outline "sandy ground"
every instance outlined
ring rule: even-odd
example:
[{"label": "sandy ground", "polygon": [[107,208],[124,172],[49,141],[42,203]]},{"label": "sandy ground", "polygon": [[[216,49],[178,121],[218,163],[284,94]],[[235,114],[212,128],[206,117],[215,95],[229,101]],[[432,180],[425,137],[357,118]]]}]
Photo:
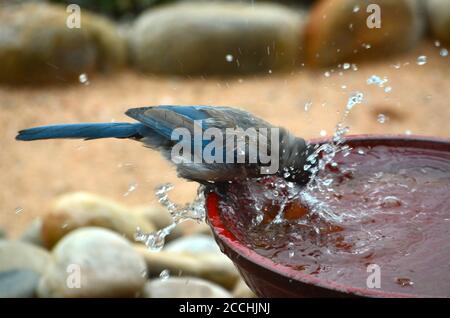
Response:
[{"label": "sandy ground", "polygon": [[[378,62],[358,65],[358,71],[346,70],[340,76],[338,69],[329,77],[324,76],[325,70],[300,69],[291,74],[270,74],[266,76],[222,79],[189,79],[148,77],[132,71],[125,71],[118,74],[92,77],[89,85],[78,84],[58,87],[22,88],[0,87],[0,139],[2,148],[0,154],[1,179],[0,186],[0,226],[5,228],[12,237],[18,235],[33,218],[45,214],[52,199],[65,192],[83,190],[100,194],[129,205],[156,204],[153,193],[155,185],[170,182],[176,185],[171,197],[178,202],[186,202],[194,196],[196,184],[177,179],[174,169],[157,154],[132,141],[122,140],[101,140],[85,142],[76,140],[44,141],[28,143],[14,141],[17,130],[33,126],[54,123],[128,121],[123,114],[127,108],[149,105],[166,104],[192,104],[225,105],[241,107],[276,124],[282,125],[305,138],[318,137],[321,129],[332,135],[350,93],[356,91],[364,92],[364,103],[355,107],[347,121],[352,133],[404,133],[409,130],[414,134],[450,137],[450,57],[439,57],[439,50],[430,43],[424,43],[414,51]],[[374,74],[388,78],[392,91],[386,94],[382,88],[366,85],[366,79]],[[428,63],[422,66],[415,64],[418,55],[427,55]],[[376,121],[379,113],[385,114],[391,119],[383,124]],[[130,185],[137,185],[136,190],[126,195]],[[312,102],[310,110],[305,112],[306,102]]]}]

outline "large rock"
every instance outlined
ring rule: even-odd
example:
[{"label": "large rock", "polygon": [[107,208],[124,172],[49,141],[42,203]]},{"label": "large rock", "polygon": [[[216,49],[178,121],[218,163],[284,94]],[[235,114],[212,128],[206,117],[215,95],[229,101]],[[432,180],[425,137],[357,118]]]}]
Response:
[{"label": "large rock", "polygon": [[[350,62],[362,59],[382,57],[390,54],[407,50],[413,47],[418,41],[423,33],[425,21],[425,15],[417,0],[325,0],[320,2],[312,9],[306,29],[306,52],[308,64],[323,66],[331,65],[343,62]],[[367,6],[374,3],[380,7],[381,17],[381,28],[369,28],[366,21],[373,11],[367,12]]]},{"label": "large rock", "polygon": [[144,72],[186,75],[235,74],[258,72],[266,72],[292,68],[298,61],[302,51],[302,34],[304,14],[275,4],[251,4],[215,2],[217,3],[185,3],[169,5],[147,11],[140,16],[129,34],[132,59],[139,70]]},{"label": "large rock", "polygon": [[42,277],[38,289],[38,297],[132,297],[138,295],[146,282],[146,265],[142,257],[135,251],[130,243],[118,234],[105,229],[92,227],[75,230],[62,239],[55,247],[53,251],[53,259],[48,268]]},{"label": "large rock", "polygon": [[238,298],[253,298],[257,297],[254,293],[248,286],[242,278],[238,281],[232,292],[233,297]]},{"label": "large rock", "polygon": [[134,213],[125,207],[117,203],[97,195],[81,192],[77,192],[64,195],[57,199],[52,206],[51,212],[43,217],[42,234],[42,239],[47,247],[52,247],[58,240],[71,231],[80,227],[93,226],[107,228],[125,236],[130,240],[134,240],[134,236],[138,227],[145,232],[153,232],[156,228],[145,219]]},{"label": "large rock", "polygon": [[25,3],[13,5],[0,6],[0,82],[11,83],[24,83],[61,82],[78,80],[80,74],[93,72],[98,70],[105,71],[116,68],[126,62],[126,47],[125,40],[120,37],[114,24],[104,18],[81,10],[81,28],[69,28],[66,23],[70,14],[64,6],[41,3]]},{"label": "large rock", "polygon": [[434,40],[438,40],[450,43],[450,0],[428,0],[423,2],[425,2],[427,6],[428,15],[428,19],[430,26],[431,32]]},{"label": "large rock", "polygon": [[217,285],[202,279],[191,277],[171,277],[163,280],[159,279],[154,279],[147,283],[144,289],[143,296],[150,298],[232,298],[231,294],[221,287]]},{"label": "large rock", "polygon": [[0,239],[3,239],[7,237],[7,233],[5,229],[4,231],[4,229],[0,227]]},{"label": "large rock", "polygon": [[7,271],[17,269],[28,269],[38,273],[43,273],[46,269],[50,261],[50,254],[45,250],[39,247],[24,243],[25,242],[0,240],[0,271]]},{"label": "large rock", "polygon": [[157,277],[162,271],[166,270],[172,275],[192,276],[209,280],[229,289],[233,288],[238,280],[239,274],[232,262],[225,256],[216,252],[188,253],[163,251],[157,252],[151,252],[144,246],[140,245],[136,245],[136,249],[146,260],[149,277]]},{"label": "large rock", "polygon": [[42,239],[42,223],[43,223],[41,218],[35,218],[29,225],[22,234],[19,239],[20,241],[32,244],[37,246],[44,247],[44,243]]},{"label": "large rock", "polygon": [[4,271],[0,271],[0,298],[30,298],[35,297],[36,291],[40,276],[39,274],[33,271],[24,269],[16,269],[14,270]]},{"label": "large rock", "polygon": [[192,253],[192,254],[199,253],[205,253],[209,252],[221,254],[220,250],[217,244],[213,238],[209,236],[202,234],[197,234],[179,238],[168,243],[164,248],[165,251],[171,252]]}]

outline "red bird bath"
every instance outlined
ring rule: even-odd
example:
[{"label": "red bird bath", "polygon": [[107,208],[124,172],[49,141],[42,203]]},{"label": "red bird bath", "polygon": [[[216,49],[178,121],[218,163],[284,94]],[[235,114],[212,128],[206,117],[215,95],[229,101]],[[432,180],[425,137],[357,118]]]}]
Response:
[{"label": "red bird bath", "polygon": [[[323,191],[315,196],[315,201],[325,202],[333,215],[344,218],[336,223],[324,221],[308,215],[309,206],[290,202],[273,208],[246,198],[241,202],[239,198],[245,191],[253,193],[255,188],[232,184],[223,190],[207,194],[207,218],[216,239],[223,252],[235,263],[247,283],[256,294],[264,297],[450,297],[450,140],[413,136],[373,136],[364,135],[346,137],[346,144],[352,148],[350,153],[336,155],[334,167],[328,167],[328,183],[335,189],[331,192]],[[254,217],[254,204],[258,204],[265,214],[255,226]],[[320,228],[320,234],[304,231],[312,221]],[[275,222],[277,212],[282,210],[284,222]],[[316,212],[323,212],[320,204]],[[260,188],[268,180],[260,182]]]}]

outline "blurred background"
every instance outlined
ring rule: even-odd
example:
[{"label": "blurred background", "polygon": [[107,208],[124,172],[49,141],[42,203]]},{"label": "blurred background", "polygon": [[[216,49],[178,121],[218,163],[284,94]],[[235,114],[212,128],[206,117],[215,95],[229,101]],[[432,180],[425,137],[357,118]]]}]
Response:
[{"label": "blurred background", "polygon": [[[17,131],[28,127],[56,123],[128,121],[124,113],[128,108],[164,104],[195,105],[223,105],[239,107],[306,138],[332,136],[351,93],[364,93],[364,102],[353,109],[346,122],[352,134],[415,134],[450,138],[450,57],[450,0],[365,0],[207,1],[144,0],[96,0],[4,1],[0,2],[0,117],[1,131],[0,236],[50,248],[68,232],[86,225],[94,225],[132,236],[129,229],[117,228],[114,218],[123,213],[144,218],[148,228],[158,229],[168,222],[154,195],[154,187],[169,182],[175,185],[170,197],[178,203],[189,202],[195,197],[197,185],[178,179],[173,168],[157,154],[132,141],[116,140],[81,141],[77,140],[55,140],[26,143],[14,141]],[[193,223],[183,227],[177,235],[208,233],[207,226]],[[211,279],[229,291],[235,288],[237,274],[230,270],[234,278],[223,283],[220,278]],[[96,215],[100,209],[103,214],[94,220],[76,215],[78,210]],[[6,256],[0,247],[0,271],[11,269],[6,264]],[[377,20],[376,12],[368,10],[370,3],[379,5],[381,21]],[[66,296],[48,287],[39,294]],[[163,262],[162,270],[171,266]],[[75,196],[80,190],[85,196]],[[190,274],[204,278],[203,274]]]}]

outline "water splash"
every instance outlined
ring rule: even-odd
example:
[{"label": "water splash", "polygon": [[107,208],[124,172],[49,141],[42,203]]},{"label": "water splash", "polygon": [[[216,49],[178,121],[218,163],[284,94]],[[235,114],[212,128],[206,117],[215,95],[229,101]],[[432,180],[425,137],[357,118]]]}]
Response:
[{"label": "water splash", "polygon": [[172,223],[169,225],[155,232],[149,233],[144,233],[138,228],[135,234],[135,240],[139,242],[143,242],[151,251],[160,251],[164,246],[166,237],[172,232],[177,225],[185,221],[190,220],[201,222],[205,220],[205,206],[204,187],[199,185],[197,196],[194,201],[181,206],[179,206],[168,198],[168,193],[173,189],[173,185],[168,183],[157,187],[155,190],[155,194],[160,204],[166,208],[172,217]]}]

